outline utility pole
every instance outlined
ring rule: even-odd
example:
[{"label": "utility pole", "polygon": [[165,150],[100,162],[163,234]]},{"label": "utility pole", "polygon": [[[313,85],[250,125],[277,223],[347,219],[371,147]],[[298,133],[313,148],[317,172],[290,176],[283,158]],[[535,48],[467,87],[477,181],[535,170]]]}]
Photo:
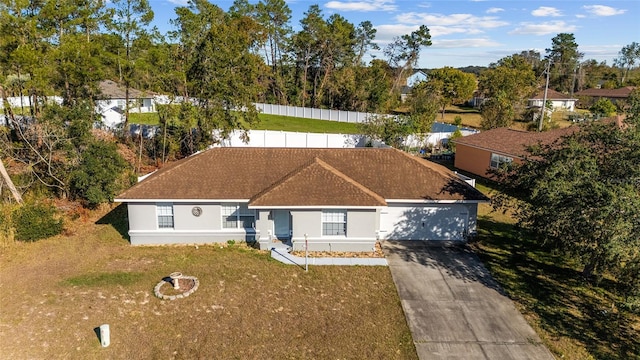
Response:
[{"label": "utility pole", "polygon": [[547,63],[545,71],[546,73],[546,80],[544,93],[543,98],[543,102],[541,108],[541,113],[540,120],[538,126],[538,132],[541,132],[546,108],[547,94],[548,94],[549,78],[551,61],[550,59]]},{"label": "utility pole", "polygon": [[573,98],[576,82],[576,78],[578,73],[581,72],[581,65],[583,64],[578,64],[578,67],[574,67],[574,72],[573,77],[572,86],[570,90],[570,98]]}]

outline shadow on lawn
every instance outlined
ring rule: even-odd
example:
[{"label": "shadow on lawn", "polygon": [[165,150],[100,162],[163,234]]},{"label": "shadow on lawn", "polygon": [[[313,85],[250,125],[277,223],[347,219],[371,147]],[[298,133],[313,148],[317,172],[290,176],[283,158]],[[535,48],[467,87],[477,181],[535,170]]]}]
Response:
[{"label": "shadow on lawn", "polygon": [[96,224],[106,225],[110,225],[125,239],[130,242],[130,238],[128,232],[128,212],[126,204],[123,203],[117,206],[110,211],[98,220]]},{"label": "shadow on lawn", "polygon": [[616,297],[615,293],[617,284],[609,279],[600,280],[596,286],[582,276],[581,272],[566,264],[572,261],[556,254],[531,240],[533,236],[524,233],[514,225],[496,222],[482,217],[479,221],[480,234],[477,252],[487,267],[509,295],[539,317],[540,326],[554,338],[564,336],[580,341],[595,359],[626,359],[637,358],[640,353],[640,340],[631,325],[635,321],[634,315],[615,307]]}]

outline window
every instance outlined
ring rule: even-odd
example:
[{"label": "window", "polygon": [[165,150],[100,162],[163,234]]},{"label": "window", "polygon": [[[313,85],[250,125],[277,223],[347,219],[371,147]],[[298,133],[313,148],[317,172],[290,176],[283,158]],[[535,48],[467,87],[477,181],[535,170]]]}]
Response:
[{"label": "window", "polygon": [[494,169],[497,169],[503,166],[505,166],[511,163],[513,159],[510,157],[491,153],[491,158],[490,167]]},{"label": "window", "polygon": [[346,210],[324,210],[322,213],[322,235],[327,236],[346,236]]},{"label": "window", "polygon": [[174,229],[173,204],[163,204],[161,205],[157,205],[156,210],[157,210],[158,224],[159,229]]},{"label": "window", "polygon": [[248,209],[246,204],[222,204],[222,228],[255,228],[255,211],[251,209]]}]

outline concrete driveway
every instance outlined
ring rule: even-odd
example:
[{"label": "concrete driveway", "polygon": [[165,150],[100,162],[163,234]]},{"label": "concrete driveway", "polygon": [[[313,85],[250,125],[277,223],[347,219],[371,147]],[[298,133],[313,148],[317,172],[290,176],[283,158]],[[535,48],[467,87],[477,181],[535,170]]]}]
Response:
[{"label": "concrete driveway", "polygon": [[426,246],[424,242],[404,241],[385,241],[382,246],[401,300],[402,306],[420,359],[543,359],[548,360],[554,357],[516,309],[510,299],[504,295],[501,289],[477,257],[469,250],[463,247],[442,247]]}]

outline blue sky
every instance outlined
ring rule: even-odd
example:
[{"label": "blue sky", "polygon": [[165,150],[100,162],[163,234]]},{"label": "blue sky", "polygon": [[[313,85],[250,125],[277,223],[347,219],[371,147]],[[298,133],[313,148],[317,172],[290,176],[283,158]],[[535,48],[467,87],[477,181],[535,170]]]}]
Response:
[{"label": "blue sky", "polygon": [[[425,68],[437,68],[445,66],[460,67],[470,65],[485,66],[505,56],[531,49],[539,51],[544,56],[546,48],[551,47],[551,39],[559,33],[573,33],[579,46],[579,50],[585,54],[584,58],[605,61],[610,65],[622,47],[633,42],[640,42],[640,0],[601,0],[597,1],[577,0],[537,1],[501,0],[438,0],[432,1],[410,0],[286,0],[292,11],[291,24],[294,30],[299,30],[299,21],[311,4],[318,4],[326,17],[337,12],[355,25],[367,19],[377,28],[376,41],[382,48],[397,36],[410,33],[423,24],[429,27],[433,45],[422,50],[418,66]],[[175,18],[174,7],[186,5],[187,0],[149,0],[155,14],[154,23],[163,33],[171,29],[169,19]],[[212,0],[211,2],[227,11],[234,0]],[[371,54],[383,58],[382,52]]]}]

